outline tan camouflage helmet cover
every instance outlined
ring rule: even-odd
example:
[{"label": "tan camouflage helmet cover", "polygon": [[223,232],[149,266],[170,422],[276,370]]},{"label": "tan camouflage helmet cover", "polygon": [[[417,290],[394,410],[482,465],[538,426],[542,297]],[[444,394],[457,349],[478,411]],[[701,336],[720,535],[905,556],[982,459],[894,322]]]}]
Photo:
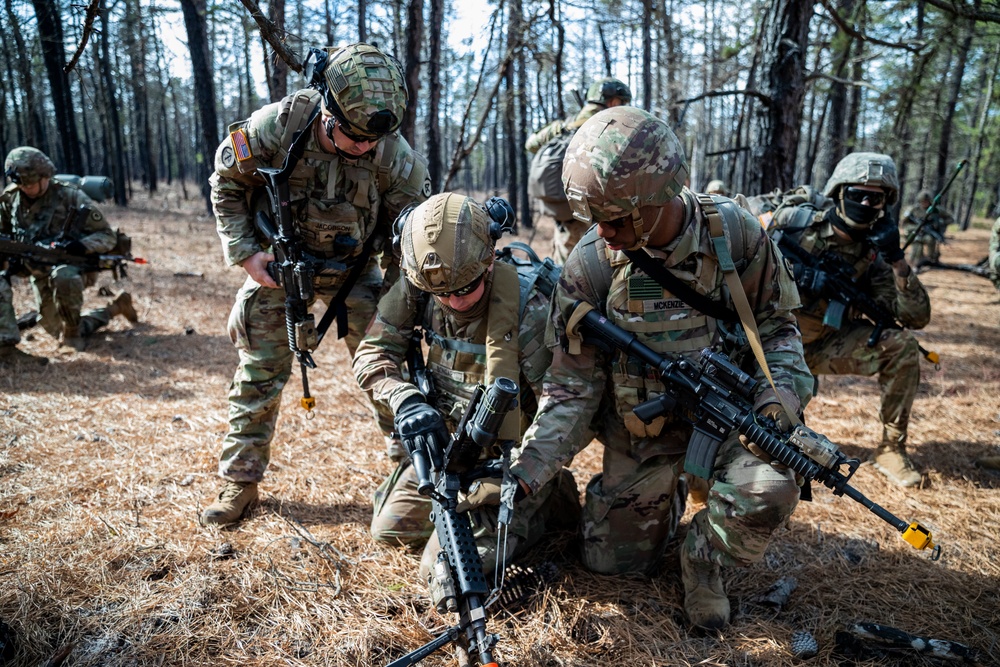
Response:
[{"label": "tan camouflage helmet cover", "polygon": [[41,151],[33,147],[21,146],[13,149],[8,153],[5,163],[5,173],[8,179],[17,184],[32,185],[44,178],[51,178],[55,173],[55,167],[51,160]]},{"label": "tan camouflage helmet cover", "polygon": [[632,95],[630,89],[624,82],[614,78],[607,77],[596,80],[588,89],[586,97],[586,102],[607,106],[611,99],[618,97],[626,104],[631,103]]},{"label": "tan camouflage helmet cover", "polygon": [[396,60],[373,46],[362,43],[355,43],[342,48],[331,54],[323,71],[326,87],[323,97],[325,111],[347,126],[350,134],[376,139],[397,129],[401,123],[408,101],[408,95],[401,68]]},{"label": "tan camouflage helmet cover", "polygon": [[917,195],[916,201],[919,203],[927,202],[927,205],[931,205],[929,204],[932,203],[933,195],[929,190],[921,190]]},{"label": "tan camouflage helmet cover", "polygon": [[587,223],[606,222],[632,215],[634,221],[638,219],[638,209],[645,206],[663,206],[680,192],[688,175],[688,168],[681,144],[666,122],[636,107],[622,106],[604,110],[594,115],[577,131],[568,148],[563,163],[563,183],[574,218]]},{"label": "tan camouflage helmet cover", "polygon": [[705,192],[709,194],[717,194],[725,196],[728,194],[724,181],[716,179],[709,182],[706,187]]},{"label": "tan camouflage helmet cover", "polygon": [[472,198],[453,193],[441,193],[431,197],[411,211],[403,226],[401,237],[402,268],[407,279],[420,290],[432,293],[452,292],[468,285],[486,271],[493,261],[495,243],[490,234],[490,218],[485,209]]},{"label": "tan camouflage helmet cover", "polygon": [[898,197],[899,186],[896,168],[892,158],[884,154],[865,152],[856,152],[848,155],[838,162],[824,189],[824,195],[836,199],[836,194],[839,188],[844,185],[862,185],[880,187],[885,191],[888,205],[894,204]]}]

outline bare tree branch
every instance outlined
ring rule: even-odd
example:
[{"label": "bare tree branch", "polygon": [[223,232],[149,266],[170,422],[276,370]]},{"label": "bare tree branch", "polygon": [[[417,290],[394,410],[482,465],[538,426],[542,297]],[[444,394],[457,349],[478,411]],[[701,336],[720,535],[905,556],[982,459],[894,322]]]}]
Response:
[{"label": "bare tree branch", "polygon": [[810,81],[818,79],[822,79],[848,86],[868,88],[875,91],[880,90],[875,86],[865,81],[857,81],[835,76],[821,72],[811,72],[806,75],[806,81]]},{"label": "bare tree branch", "polygon": [[734,90],[710,91],[694,97],[678,101],[671,106],[685,106],[703,99],[717,97],[733,95],[745,95],[756,98],[766,105],[770,105],[773,101],[769,96],[759,91],[751,89],[732,89]]},{"label": "bare tree branch", "polygon": [[870,36],[857,30],[843,19],[828,0],[820,0],[820,2],[828,12],[831,18],[838,27],[841,30],[857,40],[896,49],[901,49],[915,53],[919,53],[926,45],[926,42],[903,43],[904,42],[887,42]]},{"label": "bare tree branch", "polygon": [[100,0],[92,0],[87,8],[82,32],[81,41],[71,59],[64,67],[64,72],[68,73],[74,69],[79,59],[82,55],[93,31],[93,25],[99,9]]},{"label": "bare tree branch", "polygon": [[950,14],[965,18],[986,22],[995,23],[1000,23],[1000,13],[996,12],[979,10],[978,8],[971,7],[957,0],[926,0],[927,3],[944,11]]},{"label": "bare tree branch", "polygon": [[295,52],[288,48],[282,40],[281,30],[264,14],[255,0],[239,0],[247,9],[259,28],[262,38],[270,44],[278,56],[294,71],[299,73],[303,71],[301,59]]}]

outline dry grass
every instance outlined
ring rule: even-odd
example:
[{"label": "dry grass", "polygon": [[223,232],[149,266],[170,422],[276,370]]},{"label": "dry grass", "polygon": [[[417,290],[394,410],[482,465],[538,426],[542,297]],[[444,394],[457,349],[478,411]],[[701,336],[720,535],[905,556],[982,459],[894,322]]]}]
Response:
[{"label": "dry grass", "polygon": [[[237,529],[200,528],[196,514],[220,486],[214,471],[226,421],[226,391],[237,358],[224,328],[241,272],[224,268],[213,224],[195,203],[181,203],[172,192],[110,213],[113,222],[126,228],[151,266],[133,268],[130,280],[143,323],[132,329],[118,320],[82,354],[58,358],[46,368],[2,374],[0,384],[0,618],[16,633],[16,651],[4,665],[129,665],[381,665],[430,639],[447,621],[429,610],[414,554],[375,543],[367,535],[372,491],[390,468],[341,344],[324,345],[311,380],[319,403],[316,419],[306,420],[297,406],[297,374],[289,385],[261,504]],[[788,641],[795,630],[810,630],[821,643],[815,665],[840,664],[832,654],[834,633],[856,620],[868,620],[975,646],[990,664],[1000,664],[999,478],[972,467],[976,456],[997,452],[1000,406],[999,301],[989,282],[964,274],[940,271],[924,275],[935,306],[933,322],[919,337],[943,355],[942,371],[925,370],[911,428],[914,457],[931,471],[927,488],[903,492],[864,465],[855,484],[895,513],[927,523],[945,549],[940,563],[931,563],[859,506],[818,489],[815,502],[802,505],[760,565],[727,575],[736,618],[722,637],[698,636],[684,629],[676,551],[670,551],[660,576],[608,578],[590,574],[574,563],[565,538],[552,541],[537,557],[559,562],[562,573],[526,610],[493,615],[490,628],[501,635],[498,653],[507,665],[793,665]],[[809,411],[810,423],[860,457],[878,441],[877,387],[871,378],[826,379]],[[985,253],[986,230],[959,233],[943,252],[946,261],[975,261]],[[781,614],[755,604],[752,598],[786,575],[795,575],[800,585]],[[599,466],[600,452],[595,444],[573,464],[581,488]],[[54,354],[55,342],[39,329],[23,346],[34,353]],[[19,313],[29,306],[28,289],[16,286]],[[440,653],[425,665],[454,664]],[[547,251],[544,229],[534,243]]]}]

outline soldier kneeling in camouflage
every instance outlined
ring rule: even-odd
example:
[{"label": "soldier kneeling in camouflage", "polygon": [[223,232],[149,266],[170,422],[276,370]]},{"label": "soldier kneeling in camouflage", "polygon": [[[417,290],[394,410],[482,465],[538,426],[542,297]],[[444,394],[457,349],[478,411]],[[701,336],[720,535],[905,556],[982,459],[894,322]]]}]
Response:
[{"label": "soldier kneeling in camouflage", "polygon": [[[499,437],[509,445],[517,442],[531,418],[551,356],[543,341],[550,299],[535,285],[527,284],[513,265],[494,261],[495,243],[514,213],[505,201],[494,199],[489,201],[490,212],[470,198],[448,192],[436,195],[397,220],[403,276],[379,302],[376,317],[354,356],[354,371],[361,387],[394,412],[396,427],[405,448],[414,426],[425,429],[429,422],[442,439],[456,427],[477,384],[488,384],[498,377],[517,378],[520,389],[519,407],[508,413]],[[497,506],[501,480],[489,478],[473,484],[468,500],[458,506],[459,512],[475,505],[470,517],[486,573],[521,554],[551,530],[575,528],[579,515],[579,497],[572,475],[563,468],[531,498],[517,505],[509,530],[505,553],[497,554]],[[417,493],[417,478],[409,459],[404,459],[376,492],[371,532],[377,540],[416,547],[425,544],[420,571],[424,578],[433,570],[433,560],[440,548],[430,515],[431,500]],[[420,333],[428,344],[427,368],[434,389],[426,397],[414,383],[405,379],[401,370],[410,345],[420,345]],[[484,453],[485,459],[497,458],[500,452]]]},{"label": "soldier kneeling in camouflage", "polygon": [[[55,166],[41,150],[30,147],[17,147],[9,153],[5,162],[5,174],[12,182],[0,196],[0,233],[26,243],[59,248],[72,255],[110,252],[118,241],[116,235],[94,202],[76,186],[54,178]],[[125,291],[104,307],[81,313],[84,297],[84,288],[94,283],[94,275],[74,265],[53,265],[25,262],[23,268],[30,277],[42,326],[53,337],[61,340],[64,352],[81,351],[86,348],[86,338],[109,323],[114,316],[123,315],[131,324],[139,321],[130,294]],[[0,278],[0,360],[8,359],[45,362],[14,348],[20,338],[10,299],[10,284]]]},{"label": "soldier kneeling in camouflage", "polygon": [[[787,429],[791,424],[786,409],[797,414],[810,396],[811,383],[792,309],[800,305],[796,288],[775,247],[752,216],[726,197],[695,194],[682,186],[689,172],[680,143],[667,124],[640,109],[621,107],[597,113],[579,129],[568,149],[562,177],[575,218],[592,226],[568,258],[555,291],[546,341],[554,356],[545,375],[538,412],[510,469],[525,490],[536,494],[584,444],[579,436],[598,406],[610,375],[615,405],[605,424],[603,470],[587,486],[582,529],[582,563],[599,573],[651,572],[659,566],[671,532],[674,496],[693,429],[679,414],[644,424],[631,411],[636,405],[665,391],[655,372],[623,353],[604,351],[581,340],[576,326],[585,303],[656,350],[697,358],[705,347],[725,352],[763,381],[763,372],[738,343],[741,318],[734,315],[728,280],[735,280],[750,302],[746,318],[759,330],[763,353],[774,377],[774,388],[762,381],[755,407]],[[757,458],[735,434],[721,445],[712,470],[713,482],[706,507],[695,514],[680,552],[685,610],[693,626],[720,629],[730,621],[730,607],[719,566],[745,566],[761,559],[773,531],[786,522],[801,494],[793,474]]]},{"label": "soldier kneeling in camouflage", "polygon": [[[812,196],[812,201],[791,206],[780,206],[772,213],[768,233],[776,238],[779,233],[817,257],[830,252],[853,268],[853,276],[877,302],[905,326],[916,330],[926,326],[930,318],[930,298],[903,256],[898,225],[887,209],[899,198],[896,165],[888,155],[873,153],[852,153],[839,162],[824,189],[824,197]],[[796,278],[805,304],[797,313],[809,368],[815,375],[830,374],[878,375],[881,397],[882,440],[872,459],[874,466],[899,486],[910,487],[919,484],[922,478],[906,453],[908,421],[920,378],[918,341],[904,329],[886,329],[873,346],[867,345],[875,327],[868,321],[844,316],[829,300],[825,274],[796,263]]]}]

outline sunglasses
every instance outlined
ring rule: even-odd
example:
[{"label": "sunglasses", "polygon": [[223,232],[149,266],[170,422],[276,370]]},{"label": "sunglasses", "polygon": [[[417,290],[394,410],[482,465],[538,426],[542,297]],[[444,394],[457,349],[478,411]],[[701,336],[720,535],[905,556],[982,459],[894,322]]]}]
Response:
[{"label": "sunglasses", "polygon": [[844,198],[855,203],[863,203],[865,199],[869,202],[868,206],[876,207],[884,203],[886,199],[885,192],[868,190],[855,187],[847,187],[844,191]]},{"label": "sunglasses", "polygon": [[463,297],[475,291],[479,287],[483,280],[485,273],[483,273],[465,286],[461,288],[448,292],[438,293],[434,295],[442,298],[457,297]]},{"label": "sunglasses", "polygon": [[22,184],[22,180],[14,168],[9,168],[5,173],[6,178],[10,180],[13,183],[18,185]]},{"label": "sunglasses", "polygon": [[631,216],[623,216],[623,217],[607,221],[600,222],[599,224],[610,227],[617,230],[625,228],[626,224],[631,222],[632,218]]},{"label": "sunglasses", "polygon": [[369,142],[373,143],[378,142],[382,137],[378,135],[374,136],[364,136],[351,132],[346,124],[335,118],[335,122],[341,133],[345,135],[347,138],[356,143],[362,143]]}]

